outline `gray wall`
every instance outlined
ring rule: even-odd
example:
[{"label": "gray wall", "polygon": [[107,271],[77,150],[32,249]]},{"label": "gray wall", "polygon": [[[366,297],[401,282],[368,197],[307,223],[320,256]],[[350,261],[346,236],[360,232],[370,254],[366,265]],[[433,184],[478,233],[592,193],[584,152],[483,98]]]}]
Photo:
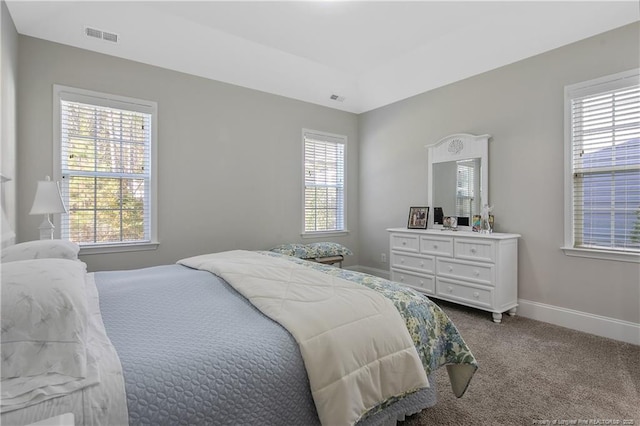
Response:
[{"label": "gray wall", "polygon": [[519,246],[519,298],[638,323],[640,319],[640,271],[639,264],[568,257],[559,249],[563,244],[564,186],[563,179],[564,115],[563,106],[563,86],[639,67],[640,24],[635,23],[408,99],[364,114],[360,115],[360,264],[371,268],[388,269],[388,264],[380,262],[380,253],[388,253],[387,227],[405,227],[409,205],[425,205],[427,196],[426,146],[452,133],[492,134],[489,149],[489,192],[497,231],[522,234]]},{"label": "gray wall", "polygon": [[11,17],[4,1],[0,1],[0,15],[1,27],[0,42],[1,46],[0,77],[0,171],[12,180],[3,184],[0,196],[0,202],[6,213],[9,223],[14,231],[16,227],[16,150],[17,139],[16,120],[16,87],[18,71],[18,35]]},{"label": "gray wall", "polygon": [[277,96],[24,36],[19,36],[18,125],[19,214],[18,241],[38,239],[38,226],[42,218],[28,215],[35,192],[36,181],[52,173],[52,85],[59,84],[154,101],[158,102],[158,195],[160,247],[155,251],[115,254],[87,255],[82,257],[91,270],[126,269],[173,262],[186,256],[238,248],[249,249],[266,249],[277,244],[301,241],[302,221],[302,128],[347,135],[347,225],[353,229],[349,236],[332,238],[356,251],[345,264],[357,264],[358,140],[356,115]]}]

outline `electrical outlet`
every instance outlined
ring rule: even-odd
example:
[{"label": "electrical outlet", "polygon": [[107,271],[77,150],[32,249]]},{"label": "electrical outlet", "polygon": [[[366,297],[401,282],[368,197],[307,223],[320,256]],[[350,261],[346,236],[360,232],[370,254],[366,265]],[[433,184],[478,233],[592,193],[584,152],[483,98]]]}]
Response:
[{"label": "electrical outlet", "polygon": [[381,253],[381,254],[380,258],[382,263],[386,263],[387,262],[387,258],[386,253]]}]

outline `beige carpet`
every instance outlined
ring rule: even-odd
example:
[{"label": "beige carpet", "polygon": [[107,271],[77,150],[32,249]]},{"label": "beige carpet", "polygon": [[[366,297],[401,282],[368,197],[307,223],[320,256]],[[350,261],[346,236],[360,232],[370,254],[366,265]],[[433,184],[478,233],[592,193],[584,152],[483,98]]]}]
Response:
[{"label": "beige carpet", "polygon": [[629,424],[640,425],[640,347],[520,317],[503,316],[502,325],[491,322],[491,314],[443,302],[436,301],[451,318],[478,360],[479,368],[464,396],[459,400],[452,394],[445,369],[440,369],[437,374],[439,402],[436,406],[410,417],[401,424],[406,426],[429,425],[467,425],[610,424]]}]

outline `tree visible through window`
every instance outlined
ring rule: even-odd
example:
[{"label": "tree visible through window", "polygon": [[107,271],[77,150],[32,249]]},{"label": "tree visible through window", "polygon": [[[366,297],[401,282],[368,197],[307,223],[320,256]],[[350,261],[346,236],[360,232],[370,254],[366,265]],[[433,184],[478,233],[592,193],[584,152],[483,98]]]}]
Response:
[{"label": "tree visible through window", "polygon": [[155,107],[110,100],[100,96],[80,95],[67,88],[59,91],[60,135],[60,159],[63,197],[70,213],[62,216],[61,237],[84,245],[151,242],[152,238],[151,216],[151,196],[152,174],[151,165],[152,129]]},{"label": "tree visible through window", "polygon": [[331,135],[304,130],[304,233],[314,232],[341,231],[345,230],[344,209],[344,182],[345,160],[345,149],[346,137]]}]

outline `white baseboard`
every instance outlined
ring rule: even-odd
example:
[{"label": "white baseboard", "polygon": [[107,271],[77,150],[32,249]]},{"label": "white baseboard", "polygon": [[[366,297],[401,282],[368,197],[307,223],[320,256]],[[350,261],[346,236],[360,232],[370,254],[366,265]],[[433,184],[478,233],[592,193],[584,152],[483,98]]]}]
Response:
[{"label": "white baseboard", "polygon": [[390,279],[390,274],[388,270],[384,270],[365,266],[357,265],[346,267],[344,269],[352,270],[357,272],[361,272],[365,273],[386,279]]},{"label": "white baseboard", "polygon": [[[567,328],[633,344],[640,345],[640,324],[574,310],[527,300],[519,298],[518,302],[517,315],[524,317],[549,323]],[[360,265],[356,265],[345,268],[347,269],[365,273],[390,280],[390,271]]]},{"label": "white baseboard", "polygon": [[640,345],[640,324],[583,312],[527,300],[519,299],[519,305],[517,310],[517,314],[525,317],[600,336],[638,345]]}]

